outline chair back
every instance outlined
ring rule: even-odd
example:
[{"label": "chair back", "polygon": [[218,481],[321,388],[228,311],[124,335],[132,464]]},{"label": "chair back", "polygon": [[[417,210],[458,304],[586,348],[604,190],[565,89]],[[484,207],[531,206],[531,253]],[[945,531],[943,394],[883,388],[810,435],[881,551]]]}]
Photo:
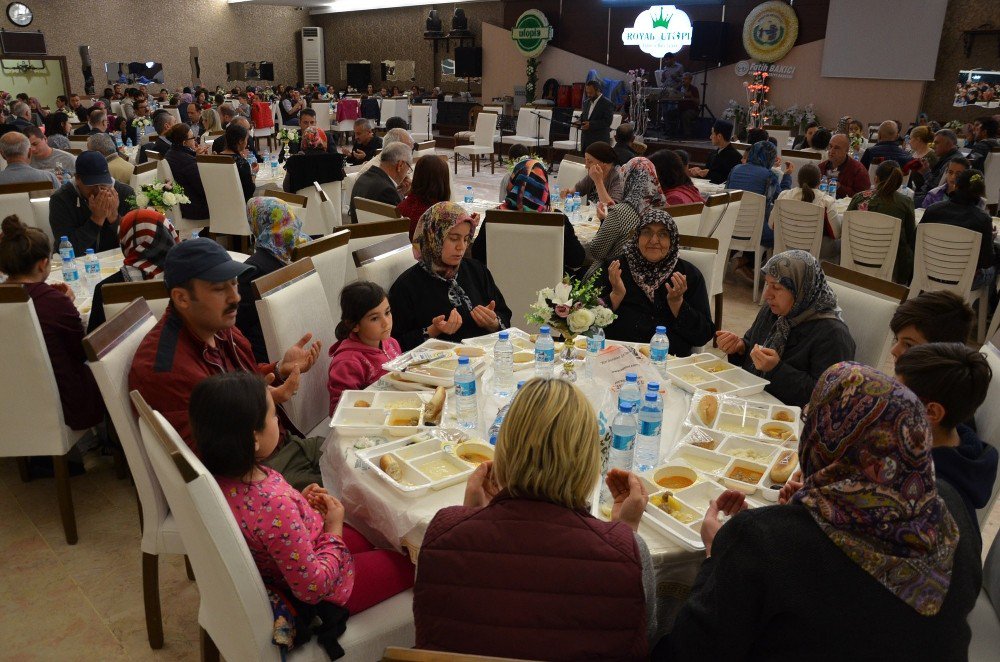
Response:
[{"label": "chair back", "polygon": [[[303,224],[302,229],[305,234],[311,234],[322,235],[327,233],[324,231],[310,232],[317,225],[322,226],[322,218],[318,211],[313,208],[316,213],[310,213],[310,208],[308,207],[309,197],[295,193],[289,193],[282,190],[271,189],[267,189],[260,195],[268,197],[273,197],[283,201],[292,210],[295,215]],[[309,220],[315,215],[320,221],[314,224]]]},{"label": "chair back", "polygon": [[824,226],[824,207],[811,203],[788,199],[780,199],[775,202],[770,216],[774,226],[774,253],[778,253],[795,249],[807,251],[819,260]]},{"label": "chair back", "polygon": [[578,125],[576,124],[580,121],[582,114],[582,110],[573,110],[571,120],[571,125],[569,133],[568,140],[572,142],[579,148],[580,146],[581,133]]},{"label": "chair back", "polygon": [[880,279],[864,272],[856,271],[828,262],[823,262],[822,267],[828,283],[836,295],[843,320],[856,344],[855,360],[880,370],[888,355],[892,338],[889,323],[899,304],[906,300],[908,288],[885,279]]},{"label": "chair back", "polygon": [[891,280],[897,253],[901,230],[901,219],[873,211],[852,210],[844,213],[841,234],[841,266],[885,280]]},{"label": "chair back", "polygon": [[671,205],[664,208],[673,218],[678,229],[679,234],[690,235],[697,235],[701,222],[705,207],[705,203],[687,203],[689,204]]},{"label": "chair back", "polygon": [[34,198],[30,199],[30,204],[33,210],[37,225],[46,235],[54,246],[54,238],[52,234],[50,222],[48,223],[50,206],[50,197],[43,197],[41,198]]},{"label": "chair back", "polygon": [[324,131],[328,131],[332,130],[332,121],[331,106],[330,102],[324,101],[314,101],[311,105],[312,110],[316,113],[316,127]]},{"label": "chair back", "polygon": [[560,162],[556,183],[564,196],[566,191],[572,188],[582,179],[589,174],[586,167],[584,158],[581,156],[566,154]]},{"label": "chair back", "polygon": [[622,124],[623,120],[623,115],[620,113],[614,113],[609,129],[611,136],[612,145],[614,146],[616,144],[615,135],[617,128]]},{"label": "chair back", "polygon": [[433,130],[430,128],[431,106],[424,104],[414,104],[410,106],[410,123],[411,133],[415,141],[426,141],[433,139]]},{"label": "chair back", "polygon": [[[713,287],[708,288],[709,296],[722,294],[725,269],[728,262],[734,227],[742,205],[742,196],[746,193],[737,189],[724,194],[727,199],[723,202],[715,200],[716,196],[710,196],[705,205],[705,210],[712,214],[702,213],[702,224],[699,229],[699,235],[713,238],[718,241],[717,256],[713,269],[712,278]],[[711,220],[717,215],[718,221]]]},{"label": "chair back", "polygon": [[14,457],[46,455],[63,455],[68,448],[69,430],[65,424],[55,377],[38,318],[26,288],[19,284],[0,284],[0,365],[4,366],[3,405],[0,409],[0,427],[3,431],[0,443],[0,457]]},{"label": "chair back", "polygon": [[491,209],[486,212],[484,230],[488,230],[486,238],[487,259],[490,271],[512,312],[512,318],[519,326],[541,287],[551,287],[560,282],[563,274],[564,216],[560,213],[534,213]]},{"label": "chair back", "polygon": [[436,147],[437,144],[435,139],[430,139],[424,141],[415,143],[412,154],[412,157],[414,164],[421,158],[426,156],[435,157]]},{"label": "chair back", "polygon": [[503,106],[498,106],[484,105],[480,112],[490,113],[496,115],[496,123],[492,140],[493,143],[500,142],[501,136],[501,132],[500,128],[504,112]]},{"label": "chair back", "polygon": [[968,300],[976,271],[982,234],[968,229],[955,226],[935,223],[921,223],[917,225],[914,264],[914,272],[910,290],[910,298],[916,297],[921,291],[932,291],[949,290]]},{"label": "chair back", "polygon": [[480,112],[477,116],[474,135],[473,144],[478,147],[487,147],[493,149],[498,116],[496,114],[487,112]]},{"label": "chair back", "polygon": [[397,219],[401,217],[400,213],[395,206],[388,204],[364,198],[355,198],[354,202],[358,223],[359,224]]},{"label": "chair back", "polygon": [[261,327],[269,356],[279,356],[307,333],[312,333],[314,340],[320,341],[324,349],[311,369],[301,376],[299,394],[282,406],[294,426],[306,436],[327,418],[329,411],[329,399],[327,386],[330,358],[327,351],[336,341],[334,331],[339,320],[333,319],[322,280],[313,267],[312,259],[307,257],[253,281]]},{"label": "chair back", "polygon": [[[990,445],[1000,450],[1000,333],[996,333],[987,343],[982,346],[981,350],[986,357],[993,373],[984,402],[977,410],[974,415],[978,435]],[[990,502],[976,513],[981,527],[984,526],[1000,493],[1000,481],[994,481]],[[1000,611],[1000,568],[996,568],[994,576],[996,592],[990,595]]]},{"label": "chair back", "polygon": [[176,105],[167,105],[162,107],[175,119],[175,123],[180,123],[181,119],[179,111],[179,107]]},{"label": "chair back", "polygon": [[71,135],[68,136],[70,144],[72,148],[80,149],[82,151],[87,151],[87,143],[90,135]]},{"label": "chair back", "polygon": [[768,132],[768,136],[777,140],[777,146],[779,150],[790,147],[791,139],[791,132],[794,127],[790,126],[767,125],[762,127]]},{"label": "chair back", "polygon": [[404,218],[361,224],[354,224],[349,227],[351,233],[350,236],[348,256],[345,266],[345,283],[350,283],[357,280],[357,270],[350,255],[355,251],[367,247],[394,236],[409,238],[409,220]]},{"label": "chair back", "polygon": [[416,263],[411,245],[407,237],[403,235],[394,236],[353,252],[353,261],[356,267],[357,280],[375,282],[387,291],[401,274]]},{"label": "chair back", "polygon": [[37,228],[43,231],[54,246],[54,242],[47,212],[47,207],[44,211],[34,202],[43,198],[47,201],[53,192],[52,186],[49,181],[0,185],[0,210],[3,210],[0,218],[15,214],[25,225]]},{"label": "chair back", "polygon": [[[216,139],[223,135],[226,131],[220,130],[205,131],[200,137],[200,143],[206,145],[210,145]],[[155,135],[151,138],[155,141]]]},{"label": "chair back", "polygon": [[311,236],[320,236],[328,234],[341,224],[341,216],[339,207],[331,202],[331,200],[341,201],[341,181],[322,184],[315,182],[310,186],[299,190],[295,195],[306,198],[307,204],[302,206],[309,208],[310,212],[303,220],[303,232]]},{"label": "chair back", "polygon": [[[161,543],[161,527],[169,513],[169,508],[140,438],[138,423],[129,394],[128,379],[133,357],[143,339],[156,324],[156,319],[144,300],[136,299],[115,314],[82,341],[88,360],[88,365],[94,376],[119,438],[135,484],[142,516],[142,533],[141,548],[144,553],[157,554],[164,549]],[[183,546],[179,540],[167,541],[177,553],[183,553]]]},{"label": "chair back", "polygon": [[209,209],[209,226],[212,233],[239,236],[249,236],[251,232],[242,188],[235,161],[229,156],[200,155],[196,157],[199,174],[203,184]]},{"label": "chair back", "polygon": [[157,177],[158,162],[150,160],[145,163],[137,165],[133,168],[133,172],[129,184],[132,189],[138,192],[141,186],[153,184]]},{"label": "chair back", "polygon": [[1000,147],[993,147],[987,155],[984,165],[984,175],[986,190],[986,196],[987,204],[998,204],[1000,201]]},{"label": "chair back", "polygon": [[332,318],[338,322],[341,318],[340,294],[347,280],[348,269],[353,269],[352,261],[349,257],[349,244],[351,232],[348,228],[342,228],[329,235],[295,248],[293,252],[293,260],[298,261],[308,257],[312,259],[313,265],[322,282],[329,306]]},{"label": "chair back", "polygon": [[790,162],[794,165],[796,171],[800,170],[805,165],[810,164],[818,166],[823,159],[823,154],[814,152],[800,150],[780,149],[781,158],[785,161]]},{"label": "chair back", "polygon": [[104,308],[105,318],[109,319],[129,307],[137,298],[143,300],[155,319],[159,320],[163,315],[169,303],[169,293],[162,279],[154,279],[144,281],[117,283],[110,283],[102,286],[102,294],[104,301]]},{"label": "chair back", "polygon": [[719,251],[719,242],[717,238],[688,235],[679,235],[678,240],[680,248],[678,254],[680,258],[696,267],[705,279],[706,290],[709,295],[710,305],[714,311],[714,303],[713,292],[721,289],[721,283],[716,283],[716,264],[727,259],[727,255]]}]

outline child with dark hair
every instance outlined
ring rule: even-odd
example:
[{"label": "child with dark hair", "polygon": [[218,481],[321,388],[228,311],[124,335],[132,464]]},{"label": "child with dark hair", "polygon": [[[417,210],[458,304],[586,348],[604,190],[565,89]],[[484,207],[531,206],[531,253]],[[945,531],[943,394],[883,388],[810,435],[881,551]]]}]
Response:
[{"label": "child with dark hair", "polygon": [[974,318],[974,312],[961,296],[949,291],[925,292],[904,302],[897,308],[890,321],[890,328],[894,337],[894,343],[891,349],[892,357],[897,360],[911,347],[928,343],[964,343],[969,338]]},{"label": "child with dark hair", "polygon": [[192,392],[189,408],[190,421],[203,464],[216,479],[245,538],[264,583],[294,605],[296,600],[312,606],[326,601],[346,608],[354,615],[412,586],[414,568],[406,557],[390,550],[376,550],[362,535],[344,523],[344,505],[315,482],[299,492],[288,483],[280,473],[261,464],[277,447],[280,433],[275,404],[262,377],[245,371],[216,374],[201,381]]},{"label": "child with dark hair", "polygon": [[342,318],[334,332],[338,340],[329,350],[330,362],[328,387],[330,394],[330,414],[334,412],[344,390],[361,390],[374,383],[386,373],[381,364],[401,355],[401,349],[397,340],[391,337],[392,327],[392,314],[386,293],[377,283],[359,281],[343,287],[340,298]]},{"label": "child with dark hair", "polygon": [[985,443],[972,428],[962,423],[971,418],[978,407],[984,402],[992,375],[986,356],[960,343],[930,343],[910,348],[895,363],[896,379],[908,387],[923,401],[931,428],[933,444],[932,453],[937,478],[948,482],[961,495],[973,522],[977,522],[976,510],[988,506],[996,477],[998,461],[998,450]]},{"label": "child with dark hair", "polygon": [[981,234],[982,238],[977,264],[977,272],[972,284],[973,291],[993,281],[995,274],[995,266],[993,262],[993,227],[990,215],[979,206],[981,198],[985,195],[985,178],[981,171],[974,169],[966,169],[957,176],[954,190],[947,194],[947,199],[932,205],[925,211],[921,223],[940,223],[965,228]]}]

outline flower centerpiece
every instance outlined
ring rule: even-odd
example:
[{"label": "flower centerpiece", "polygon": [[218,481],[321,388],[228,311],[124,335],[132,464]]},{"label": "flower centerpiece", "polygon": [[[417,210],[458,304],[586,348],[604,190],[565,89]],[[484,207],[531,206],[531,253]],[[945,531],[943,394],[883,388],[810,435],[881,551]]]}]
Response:
[{"label": "flower centerpiece", "polygon": [[539,62],[535,57],[526,59],[526,77],[525,94],[527,103],[533,103],[535,100],[537,80],[537,70]]},{"label": "flower centerpiece", "polygon": [[299,138],[299,133],[298,129],[289,127],[284,127],[278,131],[277,136],[278,140],[282,141],[286,146],[290,142],[296,142]]},{"label": "flower centerpiece", "polygon": [[576,279],[566,276],[553,288],[544,288],[538,292],[538,299],[531,307],[525,317],[529,323],[541,325],[546,324],[562,333],[565,342],[564,359],[572,356],[573,344],[576,337],[610,325],[617,317],[613,311],[605,305],[596,282],[600,274],[599,270],[585,280]]},{"label": "flower centerpiece", "polygon": [[182,186],[170,180],[163,182],[156,180],[152,184],[143,184],[135,195],[128,198],[126,203],[135,208],[152,208],[161,213],[166,214],[175,206],[179,204],[187,204],[191,201],[186,195]]}]

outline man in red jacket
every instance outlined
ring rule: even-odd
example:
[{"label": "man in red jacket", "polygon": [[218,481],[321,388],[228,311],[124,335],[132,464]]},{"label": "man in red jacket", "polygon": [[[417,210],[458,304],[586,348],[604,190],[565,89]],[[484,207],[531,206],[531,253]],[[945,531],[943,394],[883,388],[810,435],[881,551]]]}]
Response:
[{"label": "man in red jacket", "polygon": [[868,172],[858,161],[848,156],[849,144],[847,136],[843,134],[837,134],[831,138],[828,149],[829,158],[819,164],[821,176],[837,177],[838,185],[835,198],[852,197],[858,193],[869,189],[871,184]]},{"label": "man in red jacket", "polygon": [[[309,344],[312,334],[307,334],[275,363],[257,363],[248,340],[234,325],[240,297],[237,287],[238,278],[254,268],[232,260],[224,248],[208,238],[197,238],[179,244],[168,253],[164,269],[164,282],[170,294],[170,302],[164,315],[142,341],[133,359],[129,377],[129,388],[138,390],[149,405],[169,421],[194,452],[198,452],[188,419],[189,398],[194,388],[203,378],[223,372],[254,371],[266,378],[274,403],[279,406],[295,395],[301,373],[309,370],[319,356],[320,341]],[[318,463],[322,438],[303,439],[283,432],[283,441],[266,463],[298,488],[321,481]]]}]

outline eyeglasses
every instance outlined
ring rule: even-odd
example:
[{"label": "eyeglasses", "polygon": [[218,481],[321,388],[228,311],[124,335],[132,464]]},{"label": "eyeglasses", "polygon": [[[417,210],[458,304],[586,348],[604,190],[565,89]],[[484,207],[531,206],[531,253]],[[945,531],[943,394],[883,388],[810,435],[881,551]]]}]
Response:
[{"label": "eyeglasses", "polygon": [[182,142],[194,141],[198,140],[195,137],[191,136],[187,138]]},{"label": "eyeglasses", "polygon": [[660,242],[669,241],[670,237],[670,233],[667,231],[662,231],[654,232],[650,230],[643,230],[638,234],[641,238],[649,240],[654,238]]}]

